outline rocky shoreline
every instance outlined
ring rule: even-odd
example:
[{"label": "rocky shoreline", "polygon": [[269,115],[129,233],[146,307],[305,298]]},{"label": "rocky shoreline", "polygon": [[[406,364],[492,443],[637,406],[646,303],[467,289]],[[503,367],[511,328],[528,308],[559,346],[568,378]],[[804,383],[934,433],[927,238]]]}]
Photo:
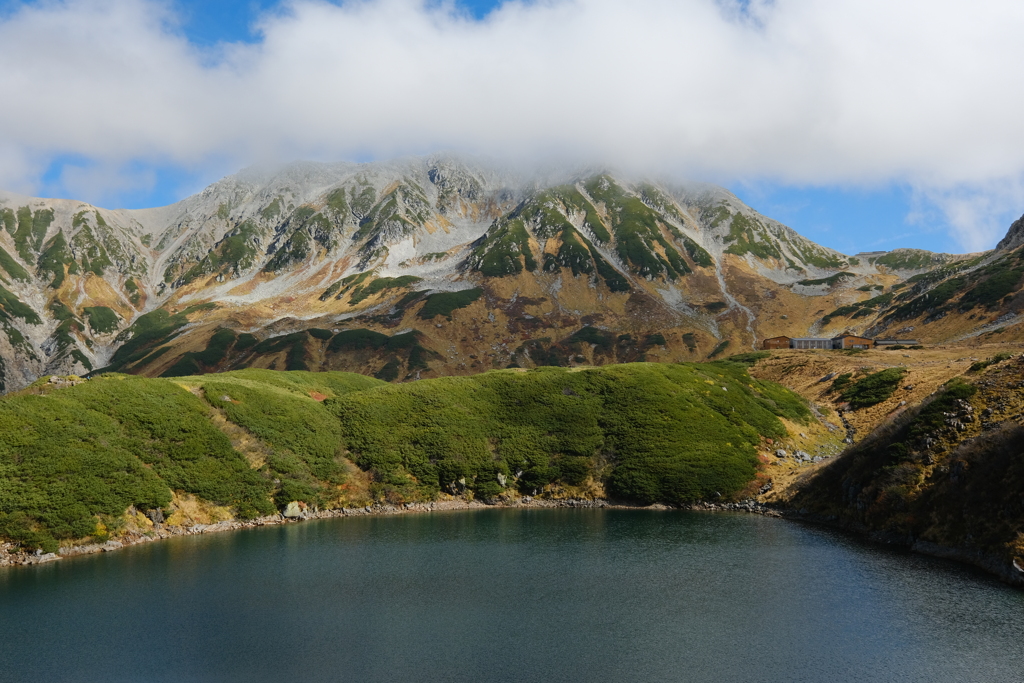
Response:
[{"label": "rocky shoreline", "polygon": [[105,542],[62,547],[55,553],[38,552],[31,554],[17,552],[11,543],[0,544],[0,567],[44,564],[70,557],[115,551],[126,547],[175,537],[223,532],[249,528],[290,524],[307,520],[362,516],[374,516],[466,510],[489,509],[497,507],[514,508],[610,508],[633,509],[671,509],[666,506],[639,506],[613,503],[604,499],[541,499],[526,496],[498,503],[486,503],[475,500],[450,500],[396,505],[376,504],[363,507],[322,510],[310,509],[293,511],[290,507],[285,513],[246,520],[231,520],[210,524],[197,524],[189,526],[158,524],[146,532],[130,532]]},{"label": "rocky shoreline", "polygon": [[[249,528],[296,523],[307,520],[362,516],[376,516],[501,508],[586,508],[667,510],[676,508],[659,504],[644,506],[613,502],[606,499],[542,499],[526,496],[493,504],[474,500],[451,500],[396,505],[376,504],[363,507],[322,510],[311,509],[245,520],[233,520],[189,526],[155,525],[153,529],[144,533],[129,533],[108,542],[64,547],[56,553],[41,553],[29,554],[14,552],[11,544],[0,544],[0,567],[44,564],[70,557],[115,551],[126,547],[175,537],[223,532]],[[679,509],[712,512],[742,512],[811,523],[851,532],[875,542],[904,547],[914,552],[968,564],[986,571],[1012,586],[1024,588],[1024,571],[1000,558],[977,550],[946,547],[918,539],[898,537],[864,528],[854,528],[834,518],[817,515],[808,511],[771,507],[753,500],[734,503],[699,502]]]}]

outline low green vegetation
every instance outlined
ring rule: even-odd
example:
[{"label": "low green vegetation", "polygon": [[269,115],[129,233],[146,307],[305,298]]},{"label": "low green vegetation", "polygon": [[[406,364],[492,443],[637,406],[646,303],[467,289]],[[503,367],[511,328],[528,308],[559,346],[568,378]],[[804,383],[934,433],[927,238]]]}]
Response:
[{"label": "low green vegetation", "polygon": [[345,191],[343,188],[339,188],[329,193],[325,198],[327,208],[338,218],[342,220],[346,219],[350,215],[350,210]]},{"label": "low green vegetation", "polygon": [[129,301],[137,307],[141,299],[141,292],[134,278],[129,277],[125,279],[124,288],[129,293]]},{"label": "low green vegetation", "polygon": [[[35,262],[35,256],[41,248],[47,231],[54,217],[52,209],[43,209],[33,213],[29,206],[17,209],[17,228],[12,236],[19,254],[24,262],[29,263]],[[8,231],[11,224],[7,223]]]},{"label": "low green vegetation", "polygon": [[592,344],[598,349],[606,352],[611,350],[617,339],[615,334],[590,326],[586,326],[571,335],[566,342],[571,343],[577,343]]},{"label": "low green vegetation", "polygon": [[281,215],[283,211],[282,201],[280,197],[275,197],[275,199],[268,205],[261,210],[260,213],[261,218],[269,221],[274,219]]},{"label": "low green vegetation", "polygon": [[350,300],[350,304],[357,304],[370,297],[386,290],[406,288],[421,281],[421,278],[415,276],[407,275],[406,276],[378,278],[371,281],[366,286],[358,286],[354,288]]},{"label": "low green vegetation", "polygon": [[132,325],[118,335],[116,341],[123,342],[111,358],[110,365],[99,370],[99,372],[117,372],[129,365],[138,362],[149,354],[155,347],[164,343],[177,336],[179,330],[189,323],[188,316],[193,313],[215,308],[216,304],[208,303],[192,306],[178,313],[171,313],[164,309],[158,309],[138,317]]},{"label": "low green vegetation", "polygon": [[[174,490],[229,507],[242,518],[271,513],[291,500],[304,500],[314,505],[326,501],[334,486],[344,481],[344,471],[335,459],[339,446],[339,423],[310,393],[331,397],[381,384],[371,378],[344,373],[277,373],[270,371],[248,370],[176,381],[110,375],[59,391],[46,385],[0,401],[0,536],[52,552],[60,541],[91,536],[102,540],[130,505],[141,511],[169,508]],[[265,462],[251,462],[232,447],[230,439],[211,421],[211,405],[224,411],[230,420],[261,440]],[[196,386],[208,402],[186,390]]]},{"label": "low green vegetation", "polygon": [[522,219],[514,218],[493,225],[472,252],[471,259],[471,267],[488,277],[500,277],[519,274],[524,270],[531,272],[537,270],[537,263],[529,244],[530,238]]},{"label": "low green vegetation", "polygon": [[115,331],[119,325],[119,318],[115,312],[108,307],[101,306],[83,308],[83,312],[89,321],[89,326],[92,331],[98,333],[107,333]]},{"label": "low green vegetation", "polygon": [[[81,227],[71,240],[71,245],[79,256],[82,270],[85,274],[90,272],[99,277],[103,276],[106,268],[112,266],[111,251],[115,253],[120,252],[120,256],[125,256],[118,244],[112,240],[103,240],[98,238],[92,227],[84,219],[82,213],[75,216],[74,223]],[[108,226],[98,212],[92,212],[97,226],[106,229]],[[122,263],[126,260],[122,258]]]},{"label": "low green vegetation", "polygon": [[294,500],[301,500],[314,504],[326,504],[330,497],[330,487],[344,482],[345,472],[340,459],[341,427],[339,421],[313,396],[328,397],[366,389],[382,384],[378,380],[349,373],[280,372],[250,369],[241,371],[183,379],[183,383],[199,385],[208,403],[224,412],[228,419],[270,446],[263,470],[278,483],[273,499],[279,508]]},{"label": "low green vegetation", "polygon": [[286,351],[285,362],[285,371],[302,371],[309,370],[306,363],[308,335],[305,330],[266,339],[256,344],[252,349],[252,353],[257,355],[274,354]]},{"label": "low green vegetation", "polygon": [[726,360],[750,366],[756,365],[760,361],[771,357],[770,351],[757,351],[740,354],[737,354],[727,357]]},{"label": "low green vegetation", "polygon": [[836,309],[822,318],[822,323],[827,326],[834,318],[841,317],[857,318],[872,315],[886,308],[892,303],[894,295],[891,293],[877,296],[864,301],[840,307]]},{"label": "low green vegetation", "polygon": [[[371,499],[399,502],[431,499],[442,493],[491,498],[510,490],[530,494],[551,487],[603,485],[614,496],[636,502],[686,503],[702,499],[740,496],[755,477],[759,439],[785,436],[780,417],[802,422],[811,418],[801,398],[777,385],[751,378],[742,364],[724,361],[705,364],[627,364],[573,372],[551,367],[526,372],[502,371],[392,385],[357,374],[247,370],[167,380],[108,374],[73,387],[59,388],[44,381],[0,402],[0,535],[27,547],[51,551],[64,541],[89,537],[102,540],[119,527],[126,509],[172,511],[173,494],[187,494],[230,509],[241,518],[269,514],[296,500],[323,507],[345,504],[350,478],[344,456],[368,472]],[[252,437],[242,452],[231,444],[240,429]],[[229,334],[218,332],[211,348],[225,346]]]},{"label": "low green vegetation", "polygon": [[725,351],[725,350],[730,344],[730,340],[727,339],[722,341],[714,347],[707,357],[709,359],[715,358]]},{"label": "low green vegetation", "polygon": [[452,292],[436,292],[428,295],[425,302],[417,315],[422,319],[427,320],[432,319],[439,315],[450,317],[453,311],[468,306],[479,299],[483,295],[483,291],[480,287]]},{"label": "low green vegetation", "polygon": [[256,245],[260,236],[260,229],[251,221],[247,220],[228,232],[199,262],[184,273],[181,278],[181,284],[188,284],[203,276],[219,273],[228,274],[238,274],[254,266],[260,253]]},{"label": "low green vegetation", "polygon": [[240,516],[253,516],[274,511],[267,494],[272,487],[231,447],[229,439],[212,425],[202,401],[186,391],[165,381],[137,378],[111,378],[41,395],[6,396],[0,403],[0,533],[26,546],[55,551],[59,540],[104,535],[99,523],[112,522],[131,505],[142,511],[168,507],[174,489],[217,503],[234,507]]},{"label": "low green vegetation", "polygon": [[372,276],[373,271],[366,271],[349,275],[331,285],[320,295],[319,300],[324,301],[333,296],[337,296],[339,299],[346,293],[350,291],[356,292],[361,289],[362,283]]},{"label": "low green vegetation", "polygon": [[983,361],[978,361],[972,364],[969,369],[969,372],[979,372],[993,365],[1009,359],[1013,357],[1011,353],[1007,352],[1001,352]]},{"label": "low green vegetation", "polygon": [[870,259],[873,264],[887,267],[894,270],[918,270],[943,265],[951,259],[949,255],[914,249],[898,249]]},{"label": "low green vegetation", "polygon": [[666,238],[661,229],[662,222],[658,212],[646,205],[640,198],[629,194],[607,175],[601,175],[588,180],[585,185],[587,192],[596,200],[603,203],[609,216],[619,258],[637,275],[650,279],[662,277],[673,280],[692,272],[682,255]]},{"label": "low green vegetation", "polygon": [[363,248],[371,250],[378,246],[382,238],[396,238],[409,235],[429,220],[431,215],[431,206],[422,189],[414,182],[408,181],[399,185],[382,197],[360,220],[359,228],[352,238],[354,242],[364,242]]},{"label": "low green vegetation", "polygon": [[366,329],[354,329],[352,330],[344,330],[338,333],[333,337],[328,346],[328,351],[335,352],[346,350],[377,349],[385,347],[390,338],[381,333]]},{"label": "low green vegetation", "polygon": [[965,312],[979,306],[992,310],[1006,304],[1016,292],[1020,291],[1021,282],[1024,277],[1024,255],[1019,251],[1002,256],[982,267],[977,267],[986,256],[946,264],[930,272],[913,276],[906,281],[913,286],[897,296],[898,305],[889,312],[884,322],[907,320],[925,314],[934,319],[955,310]]},{"label": "low green vegetation", "polygon": [[668,343],[662,333],[651,333],[646,336],[645,342],[645,346],[664,346]]},{"label": "low green vegetation", "polygon": [[723,301],[714,301],[703,305],[704,309],[713,314],[717,314],[728,308],[728,304]]},{"label": "low green vegetation", "polygon": [[0,321],[8,321],[14,318],[19,318],[30,324],[36,325],[40,325],[42,321],[32,308],[25,304],[15,295],[0,285]]},{"label": "low green vegetation", "polygon": [[0,247],[0,266],[8,275],[14,279],[26,282],[30,280],[29,273],[4,249]]},{"label": "low green vegetation", "polygon": [[57,289],[62,285],[66,275],[65,267],[72,274],[79,273],[78,264],[74,259],[63,233],[59,233],[51,239],[38,259],[37,274],[49,273],[51,277],[50,288]]},{"label": "low green vegetation", "polygon": [[588,479],[604,480],[613,494],[636,501],[684,503],[715,495],[736,495],[753,477],[756,466],[755,446],[760,437],[784,434],[778,415],[804,421],[810,415],[802,401],[789,391],[750,378],[742,365],[724,362],[701,365],[628,364],[570,372],[556,368],[541,368],[528,372],[496,371],[470,377],[440,378],[347,395],[325,403],[341,420],[343,442],[357,463],[372,474],[376,494],[394,501],[429,499],[440,493],[472,492],[480,498],[495,497],[508,488],[531,494],[550,484],[581,485]]},{"label": "low green vegetation", "polygon": [[329,353],[363,354],[363,358],[381,357],[387,359],[383,367],[375,376],[387,382],[398,380],[403,361],[410,371],[428,369],[427,361],[435,355],[420,344],[420,333],[413,331],[390,336],[367,329],[342,330],[332,337],[326,349]]},{"label": "low green vegetation", "polygon": [[761,259],[782,259],[782,254],[776,243],[767,236],[763,227],[757,222],[740,213],[736,213],[731,219],[729,234],[725,237],[725,241],[734,243],[726,249],[726,253],[742,256],[749,253]]},{"label": "low green vegetation", "polygon": [[[841,386],[840,393],[844,401],[848,402],[852,408],[857,409],[871,406],[882,402],[890,398],[900,383],[906,372],[905,368],[888,368],[888,369],[869,374],[860,379]],[[835,389],[839,378],[832,384]]]},{"label": "low green vegetation", "polygon": [[965,310],[978,306],[983,306],[990,309],[996,307],[1004,297],[1019,290],[1022,278],[1024,278],[1024,258],[1007,258],[1001,259],[986,267],[972,273],[977,282],[973,287],[964,293],[959,302],[959,309]]},{"label": "low green vegetation", "polygon": [[116,372],[127,365],[143,358],[154,347],[172,338],[180,328],[189,323],[186,313],[171,314],[166,309],[158,309],[138,317],[128,329],[118,335],[117,341],[124,342],[113,355],[110,364],[104,371]]},{"label": "low green vegetation", "polygon": [[804,286],[822,286],[833,287],[843,280],[857,277],[853,273],[842,271],[827,277],[818,279],[806,279],[798,281],[796,284]]},{"label": "low green vegetation", "polygon": [[841,392],[847,388],[853,381],[852,377],[853,377],[852,373],[843,373],[834,378],[830,386],[830,391],[837,392]]},{"label": "low green vegetation", "polygon": [[214,367],[220,363],[226,356],[230,347],[236,341],[236,335],[234,331],[226,328],[220,328],[214,332],[207,344],[206,348],[201,352],[194,354],[195,359],[204,365],[210,367]]}]

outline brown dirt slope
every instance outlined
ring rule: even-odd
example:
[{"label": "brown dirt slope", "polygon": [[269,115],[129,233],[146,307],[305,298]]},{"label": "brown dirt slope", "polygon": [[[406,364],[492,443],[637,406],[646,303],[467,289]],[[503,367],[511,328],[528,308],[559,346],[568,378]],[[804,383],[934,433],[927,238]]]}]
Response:
[{"label": "brown dirt slope", "polygon": [[[1012,582],[1024,585],[1024,555],[1024,428],[1024,356],[1017,349],[990,355],[916,404],[884,416],[873,431],[839,456],[788,478],[772,492],[772,500],[827,521],[929,552],[972,562]],[[955,359],[932,358],[949,363],[911,366],[907,376],[919,384],[935,385],[954,367]]]}]

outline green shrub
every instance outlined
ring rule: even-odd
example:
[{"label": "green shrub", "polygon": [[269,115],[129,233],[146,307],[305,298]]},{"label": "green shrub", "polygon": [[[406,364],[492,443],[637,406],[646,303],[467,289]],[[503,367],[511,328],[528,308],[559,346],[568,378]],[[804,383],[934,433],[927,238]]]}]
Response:
[{"label": "green shrub", "polygon": [[4,249],[0,247],[0,268],[3,268],[12,278],[26,282],[30,280],[28,272]]},{"label": "green shrub", "polygon": [[342,330],[334,336],[328,346],[328,351],[335,352],[346,350],[371,349],[378,349],[383,347],[388,343],[389,336],[366,329]]},{"label": "green shrub", "polygon": [[570,343],[577,342],[592,344],[604,351],[609,351],[613,346],[615,342],[615,335],[591,326],[587,326],[582,328],[569,337],[567,341]]},{"label": "green shrub", "polygon": [[429,295],[426,300],[418,315],[421,319],[428,320],[440,315],[450,317],[454,310],[466,307],[480,298],[484,292],[480,287],[452,292],[437,292]]},{"label": "green shrub", "polygon": [[822,285],[832,287],[845,279],[857,277],[852,273],[843,271],[824,278],[816,279],[807,279],[796,282],[798,284],[804,286],[820,286]]},{"label": "green shrub", "polygon": [[665,346],[667,342],[663,334],[659,333],[652,333],[646,336],[645,343],[646,346]]},{"label": "green shrub", "polygon": [[100,333],[107,333],[115,331],[119,325],[119,318],[115,312],[108,307],[101,306],[83,308],[83,312],[88,319],[90,328],[95,332]]},{"label": "green shrub", "polygon": [[392,386],[325,401],[341,422],[342,441],[358,463],[395,496],[429,499],[440,491],[459,492],[463,484],[480,497],[492,497],[498,472],[526,493],[555,481],[575,485],[589,476],[604,478],[615,495],[635,500],[680,503],[711,495],[736,493],[754,476],[758,435],[777,436],[786,433],[777,416],[806,421],[810,413],[800,398],[780,387],[750,378],[743,365],[723,362],[700,365],[627,364],[570,372],[555,368],[540,368],[526,373],[494,371],[471,377],[448,377]]},{"label": "green shrub", "polygon": [[755,352],[751,352],[729,356],[726,360],[743,364],[749,366],[755,365],[760,361],[771,357],[771,353],[768,351],[757,351]]},{"label": "green shrub", "polygon": [[[371,493],[392,501],[429,498],[442,491],[492,498],[511,486],[527,493],[553,483],[577,486],[592,478],[604,482],[611,494],[632,501],[682,503],[718,494],[732,496],[748,484],[756,469],[756,448],[761,437],[777,438],[786,433],[778,417],[806,421],[811,416],[801,398],[777,385],[752,379],[741,364],[726,361],[704,364],[632,364],[569,372],[553,367],[526,372],[496,371],[472,377],[442,378],[393,386],[356,374],[247,370],[166,380],[110,374],[70,388],[41,387],[0,401],[0,535],[30,548],[55,549],[60,540],[95,535],[98,520],[120,517],[130,505],[142,510],[168,507],[173,490],[233,508],[240,517],[268,514],[294,499],[322,505],[331,500],[345,476],[339,456],[346,452],[371,475]],[[211,405],[265,446],[265,461],[255,470],[211,420]],[[402,348],[416,349],[415,333],[393,337]]]},{"label": "green shrub", "polygon": [[890,368],[866,376],[842,389],[841,394],[843,399],[848,402],[852,408],[857,409],[881,403],[891,397],[906,372],[905,368]]},{"label": "green shrub", "polygon": [[730,344],[730,340],[724,340],[714,347],[707,357],[708,359],[712,359],[716,357],[722,353]]},{"label": "green shrub", "polygon": [[40,325],[42,321],[32,308],[25,304],[10,291],[0,286],[0,320],[10,320],[12,316],[19,318],[30,324],[36,325]]},{"label": "green shrub", "polygon": [[375,279],[368,284],[354,291],[350,299],[350,304],[356,304],[371,296],[390,289],[406,288],[413,284],[420,282],[421,278],[409,275],[392,278],[388,277]]},{"label": "green shrub", "polygon": [[971,372],[978,372],[992,365],[1012,358],[1012,354],[1008,352],[1001,352],[984,361],[979,361],[972,364],[968,371]]},{"label": "green shrub", "polygon": [[835,392],[841,392],[852,383],[852,373],[842,373],[834,379],[830,386],[830,391]]},{"label": "green shrub", "polygon": [[138,317],[128,329],[122,332],[117,339],[124,342],[112,356],[110,365],[102,371],[114,372],[118,371],[128,363],[130,358],[142,350],[151,348],[172,338],[179,329],[188,323],[187,312],[178,313],[173,315],[164,309],[158,309]]},{"label": "green shrub", "polygon": [[392,382],[398,378],[400,367],[400,365],[397,360],[391,358],[374,376],[374,377],[386,382]]},{"label": "green shrub", "polygon": [[521,273],[524,268],[531,272],[537,269],[537,265],[529,243],[530,237],[521,219],[514,218],[503,222],[496,222],[489,230],[478,246],[474,250],[471,257],[472,268],[489,277],[500,277]]},{"label": "green shrub", "polygon": [[207,409],[200,399],[165,380],[113,376],[41,395],[14,395],[0,401],[0,534],[30,546],[53,550],[56,540],[92,536],[100,516],[119,517],[130,505],[142,510],[168,506],[173,488],[237,510],[244,517],[273,511],[268,496],[269,486],[230,445],[229,439],[209,422]]}]

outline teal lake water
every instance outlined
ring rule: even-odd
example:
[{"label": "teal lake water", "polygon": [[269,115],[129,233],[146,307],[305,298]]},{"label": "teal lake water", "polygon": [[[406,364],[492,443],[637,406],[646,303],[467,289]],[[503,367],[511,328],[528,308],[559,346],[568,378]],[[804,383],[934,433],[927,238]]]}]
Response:
[{"label": "teal lake water", "polygon": [[1024,681],[1024,593],[957,565],[867,544],[832,531],[754,515],[612,510],[487,510],[483,511],[328,520],[169,541],[35,567],[0,571],[0,681],[371,681],[515,681],[930,681]]}]

